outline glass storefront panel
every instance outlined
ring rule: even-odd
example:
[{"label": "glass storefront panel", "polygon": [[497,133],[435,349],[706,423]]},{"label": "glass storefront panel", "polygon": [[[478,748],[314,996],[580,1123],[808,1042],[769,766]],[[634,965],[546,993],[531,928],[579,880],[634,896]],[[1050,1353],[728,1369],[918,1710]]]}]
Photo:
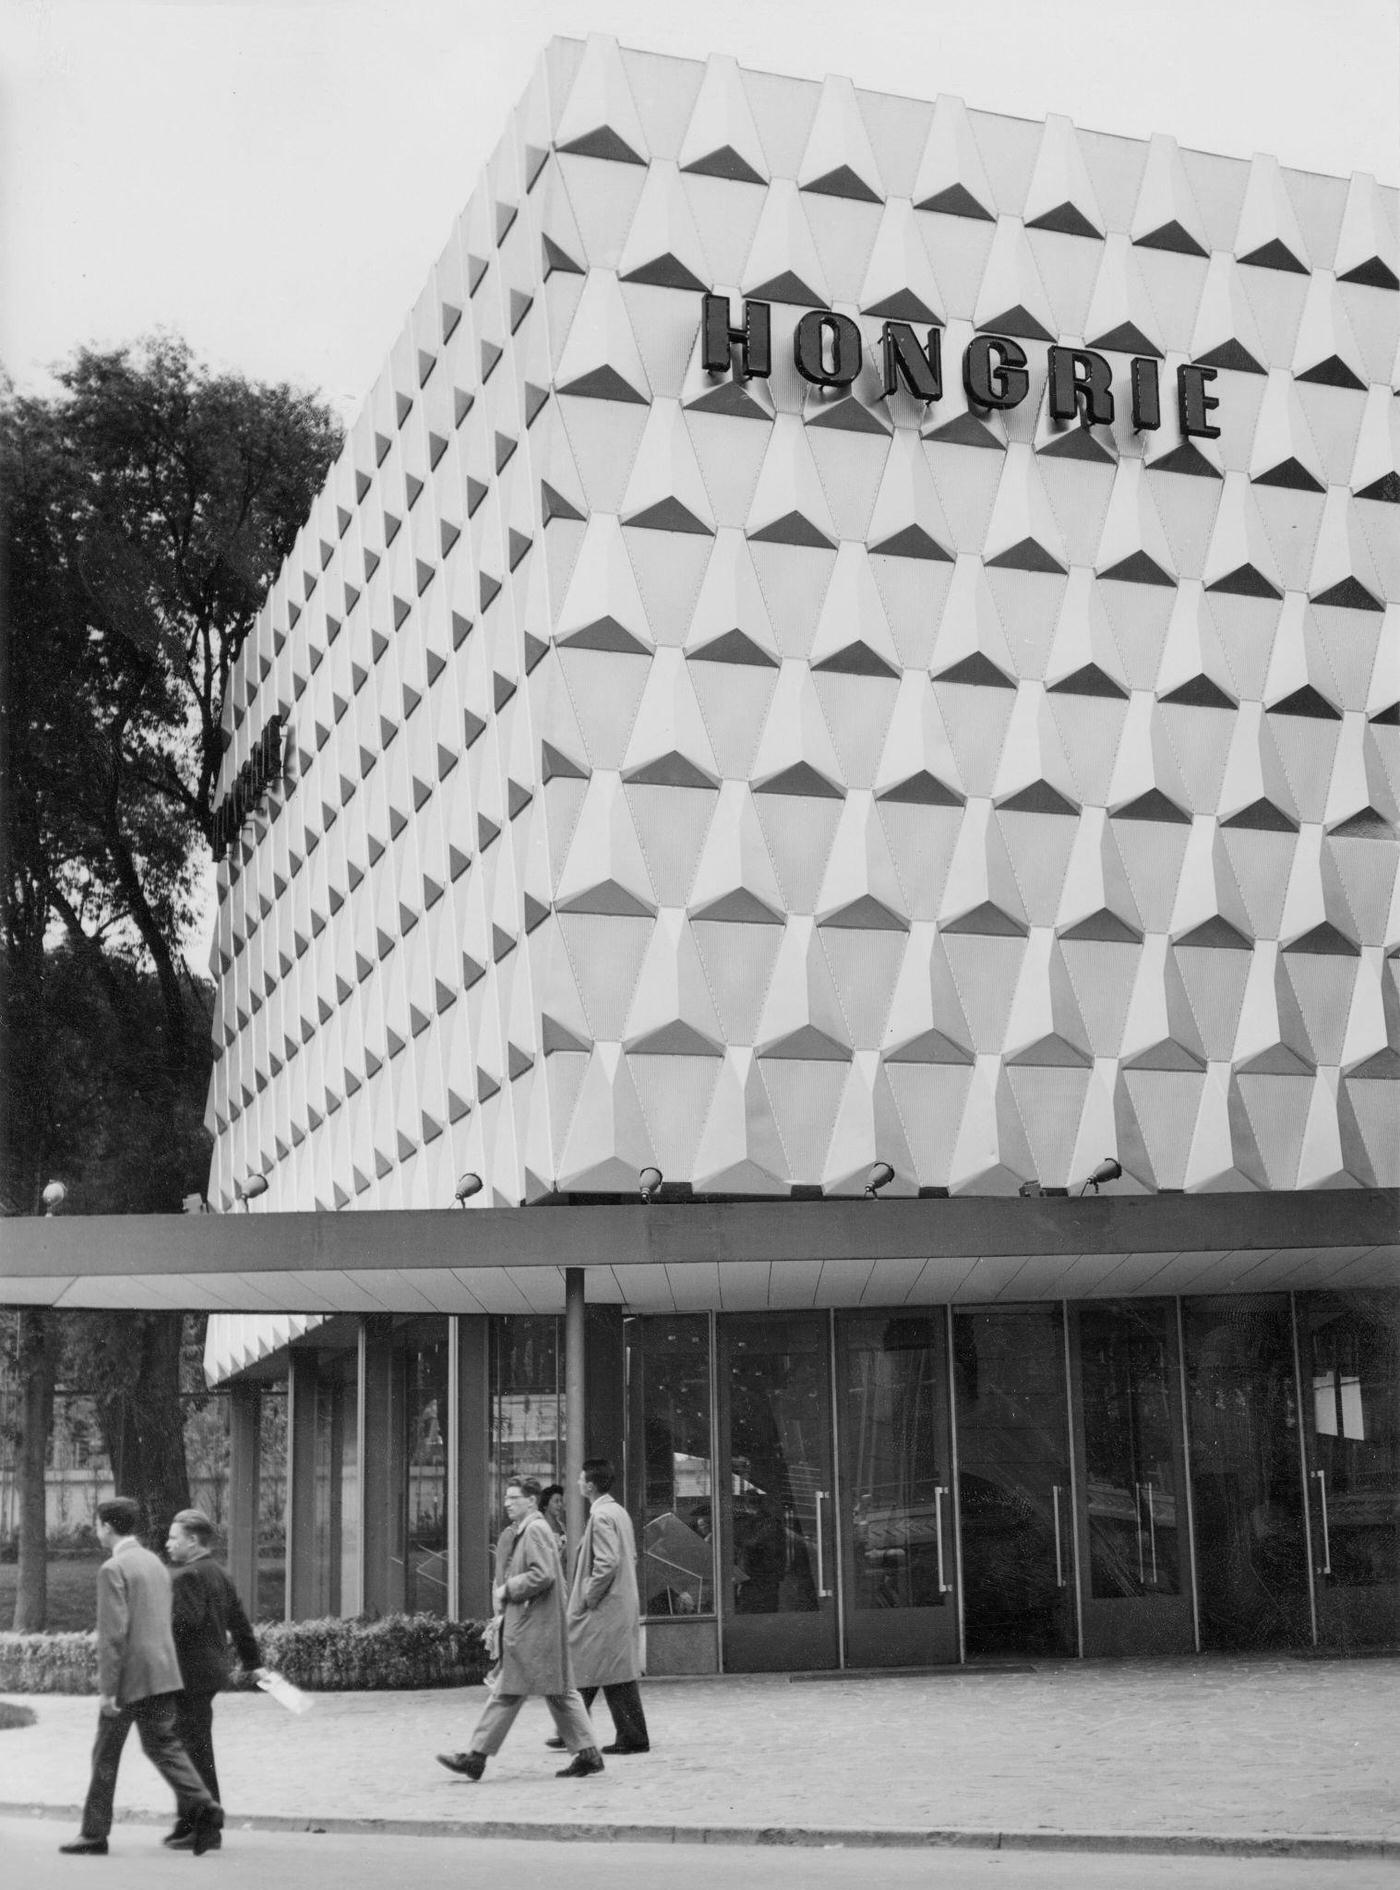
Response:
[{"label": "glass storefront panel", "polygon": [[1390,1292],[1307,1294],[1298,1299],[1298,1317],[1304,1362],[1313,1556],[1320,1635],[1329,1644],[1388,1644],[1400,1637],[1400,1296]]},{"label": "glass storefront panel", "polygon": [[[504,1519],[504,1492],[510,1478],[532,1475],[544,1485],[562,1481],[565,1437],[563,1323],[557,1316],[524,1315],[495,1318],[491,1330],[491,1446],[490,1479],[492,1519]],[[490,1533],[494,1542],[496,1526],[494,1522]]]},{"label": "glass storefront panel", "polygon": [[247,1610],[254,1621],[282,1621],[286,1615],[287,1483],[287,1389],[285,1380],[260,1387],[259,1401],[258,1501],[257,1506],[257,1594]]},{"label": "glass storefront panel", "polygon": [[1250,1650],[1307,1645],[1312,1639],[1292,1325],[1288,1300],[1282,1295],[1188,1298],[1183,1304],[1188,1427],[1196,1532],[1201,1641],[1206,1651]]},{"label": "glass storefront panel", "polygon": [[361,1575],[360,1491],[358,1467],[358,1361],[355,1352],[319,1355],[315,1397],[315,1422],[312,1586],[310,1614],[353,1616],[362,1610]]},{"label": "glass storefront panel", "polygon": [[1082,1382],[1090,1593],[1095,1600],[1179,1593],[1182,1541],[1176,1482],[1169,1326],[1174,1309],[1161,1303],[1125,1303],[1083,1306],[1078,1313]]},{"label": "glass storefront panel", "polygon": [[746,1671],[837,1665],[837,1531],[834,1512],[830,1321],[827,1314],[734,1315],[720,1320],[721,1460],[720,1598],[725,1624],[726,1664]]},{"label": "glass storefront panel", "polygon": [[969,1657],[1072,1654],[1079,1650],[1075,1588],[1075,1535],[1070,1467],[1063,1325],[1058,1302],[1011,1307],[954,1309],[953,1352],[966,1651]]},{"label": "glass storefront panel", "polygon": [[407,1612],[426,1612],[445,1616],[448,1611],[447,1564],[447,1497],[450,1463],[447,1442],[448,1381],[448,1348],[445,1319],[421,1321],[395,1337],[401,1351],[400,1364],[405,1420],[403,1482],[404,1524],[404,1607]]},{"label": "glass storefront panel", "polygon": [[701,1314],[629,1320],[627,1328],[630,1449],[640,1466],[638,1518],[639,1588],[644,1613],[653,1617],[692,1617],[714,1613],[714,1485],[711,1456],[711,1394],[708,1315]]},{"label": "glass storefront panel", "polygon": [[898,1316],[853,1320],[844,1331],[847,1400],[844,1409],[852,1486],[851,1523],[854,1575],[851,1605],[855,1612],[945,1605],[945,1567],[936,1526],[948,1477],[938,1445],[938,1338],[931,1318]]},{"label": "glass storefront panel", "polygon": [[846,1570],[845,1655],[848,1665],[898,1665],[957,1660],[958,1651],[944,1314],[940,1311],[836,1315],[842,1475],[839,1502]]}]

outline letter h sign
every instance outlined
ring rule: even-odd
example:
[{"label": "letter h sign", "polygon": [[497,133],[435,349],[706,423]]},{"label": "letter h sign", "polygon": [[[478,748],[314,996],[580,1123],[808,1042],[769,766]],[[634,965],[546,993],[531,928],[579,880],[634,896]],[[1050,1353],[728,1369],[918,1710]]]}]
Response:
[{"label": "letter h sign", "polygon": [[736,328],[731,323],[731,311],[728,296],[706,294],[703,299],[702,341],[703,367],[707,373],[726,374],[730,371],[732,345],[740,348],[741,373],[746,377],[768,377],[771,371],[771,308],[767,302],[746,300],[743,304],[742,326]]}]

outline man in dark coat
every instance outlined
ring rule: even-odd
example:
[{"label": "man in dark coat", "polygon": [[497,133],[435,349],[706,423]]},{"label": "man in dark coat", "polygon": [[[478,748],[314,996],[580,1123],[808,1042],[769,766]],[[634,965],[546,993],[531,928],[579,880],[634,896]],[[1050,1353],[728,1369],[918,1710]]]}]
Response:
[{"label": "man in dark coat", "polygon": [[526,1697],[544,1696],[560,1738],[574,1757],[558,1777],[582,1777],[604,1770],[585,1707],[573,1683],[567,1634],[561,1560],[552,1529],[537,1507],[540,1485],[535,1478],[513,1479],[506,1488],[505,1507],[510,1524],[498,1540],[493,1601],[501,1621],[500,1666],[491,1697],[476,1726],[467,1751],[437,1756],[441,1765],[476,1781],[482,1777],[487,1757],[498,1752]]},{"label": "man in dark coat", "polygon": [[[171,1523],[166,1545],[168,1559],[174,1567],[172,1582],[172,1630],[184,1688],[176,1704],[176,1730],[205,1784],[216,1799],[221,1799],[212,1740],[213,1699],[228,1681],[230,1637],[241,1665],[259,1677],[264,1671],[256,1638],[231,1580],[212,1555],[213,1524],[201,1511],[189,1508],[178,1513]],[[193,1848],[193,1832],[181,1820],[162,1842],[173,1849]]]},{"label": "man in dark coat", "polygon": [[585,1706],[590,1708],[601,1685],[613,1720],[615,1740],[602,1751],[618,1755],[649,1751],[649,1733],[640,1694],[640,1615],[634,1530],[629,1515],[611,1494],[615,1476],[612,1464],[604,1458],[587,1459],[578,1481],[591,1507],[575,1565],[568,1604],[569,1644],[575,1679]]},{"label": "man in dark coat", "polygon": [[97,1643],[100,1701],[90,1783],[78,1838],[58,1847],[68,1855],[106,1855],[112,1819],[115,1787],[123,1746],[134,1724],[145,1753],[173,1789],[179,1818],[192,1832],[190,1848],[199,1856],[215,1846],[223,1823],[223,1811],[200,1778],[175,1730],[175,1700],[182,1682],[171,1629],[171,1583],[164,1565],[136,1539],[141,1506],[132,1498],[115,1497],[97,1505],[97,1536],[108,1555],[97,1576]]}]

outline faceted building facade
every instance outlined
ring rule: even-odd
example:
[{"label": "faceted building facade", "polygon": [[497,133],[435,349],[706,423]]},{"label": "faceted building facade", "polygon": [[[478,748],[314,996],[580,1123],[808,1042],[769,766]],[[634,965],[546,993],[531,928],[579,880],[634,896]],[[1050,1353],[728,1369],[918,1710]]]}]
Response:
[{"label": "faceted building facade", "polygon": [[[1080,132],[853,90],[628,53],[598,41],[553,44],[386,364],[265,609],[231,692],[226,786],[280,714],[287,768],[242,828],[220,878],[214,1197],[264,1171],[270,1208],[445,1205],[468,1168],[497,1205],[631,1188],[644,1164],[701,1193],[858,1190],[873,1159],[894,1166],[893,1190],[989,1193],[1074,1185],[1110,1150],[1139,1190],[1367,1186],[1400,1179],[1396,1109],[1397,477],[1394,195],[1375,186]],[[1113,369],[1114,421],[1090,427],[1049,417],[1047,344],[1094,349]],[[704,294],[769,305],[771,372],[705,371]],[[813,307],[847,315],[865,340],[857,379],[833,390],[799,375],[793,330]],[[959,369],[969,341],[1005,335],[1028,360],[1026,397],[1004,411],[971,402]],[[890,317],[941,347],[942,398],[881,390],[881,333]],[[1216,439],[1181,435],[1176,370],[1185,360],[1210,366]],[[1135,357],[1157,374],[1161,425],[1135,429],[1127,373]]]},{"label": "faceted building facade", "polygon": [[[423,1468],[406,1440],[438,1432],[449,1608],[479,1592],[491,1478],[563,1463],[563,1268],[588,1272],[590,1441],[621,1454],[643,1544],[653,1665],[747,1667],[1200,1647],[1385,1637],[1400,1598],[1395,1276],[1361,1211],[1399,1182],[1400,460],[1396,195],[1366,176],[1337,179],[1043,122],[627,51],[599,38],[551,44],[367,400],[261,616],[229,690],[210,1201],[268,1213],[447,1209],[463,1175],[479,1177],[480,1252],[431,1277],[405,1214],[354,1292],[313,1278],[279,1323],[213,1321],[211,1374],[290,1370],[303,1502],[362,1522],[323,1555],[307,1509],[288,1602],[296,1611],[413,1603],[400,1578]],[[568,1242],[653,1170],[652,1252],[515,1267],[511,1214]],[[1050,1201],[1037,1251],[1015,1196],[1080,1195],[1099,1169],[1122,1198],[1120,1249]],[[1247,1213],[1337,1190],[1331,1227],[1249,1240]],[[880,1166],[883,1200],[838,1253],[811,1231]]]}]

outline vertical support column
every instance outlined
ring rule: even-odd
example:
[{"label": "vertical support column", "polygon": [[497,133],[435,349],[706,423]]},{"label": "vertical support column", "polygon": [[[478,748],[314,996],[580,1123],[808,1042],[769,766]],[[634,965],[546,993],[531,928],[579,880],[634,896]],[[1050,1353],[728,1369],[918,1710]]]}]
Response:
[{"label": "vertical support column", "polygon": [[566,1531],[571,1554],[582,1540],[585,1521],[584,1501],[578,1484],[585,1457],[586,1414],[585,1273],[583,1268],[565,1268],[565,1402],[566,1412],[565,1489]]},{"label": "vertical support column", "polygon": [[228,1571],[251,1619],[258,1619],[258,1546],[260,1499],[260,1440],[261,1394],[257,1382],[237,1382],[232,1386],[229,1400],[230,1442],[228,1553]]},{"label": "vertical support column", "polygon": [[1177,1355],[1180,1397],[1182,1476],[1186,1526],[1187,1556],[1189,1568],[1194,1647],[1197,1654],[1201,1653],[1200,1598],[1194,1509],[1193,1470],[1183,1299],[1178,1295],[1174,1300],[1177,1338]]},{"label": "vertical support column", "polygon": [[462,1567],[462,1515],[459,1449],[462,1397],[459,1316],[449,1315],[447,1322],[447,1406],[443,1428],[447,1457],[446,1513],[445,1523],[446,1583],[446,1611],[449,1619],[463,1619],[460,1603]]},{"label": "vertical support column", "polygon": [[315,1466],[318,1362],[314,1349],[291,1349],[288,1354],[288,1370],[285,1615],[289,1622],[316,1616],[317,1572],[315,1564],[316,1508]]},{"label": "vertical support column", "polygon": [[395,1466],[393,1461],[392,1386],[393,1363],[391,1315],[369,1315],[359,1321],[358,1471],[361,1497],[361,1605],[364,1610],[387,1613],[403,1607],[404,1595],[401,1531],[394,1504]]},{"label": "vertical support column", "polygon": [[1291,1291],[1288,1296],[1297,1407],[1298,1465],[1301,1487],[1303,1527],[1306,1558],[1311,1644],[1316,1647],[1320,1641],[1317,1602],[1318,1570],[1315,1556],[1310,1497],[1307,1441],[1309,1433],[1307,1395],[1311,1388],[1311,1374],[1306,1382],[1303,1372],[1296,1293]]},{"label": "vertical support column", "polygon": [[588,1304],[585,1313],[585,1378],[586,1426],[584,1456],[603,1456],[613,1460],[618,1471],[620,1491],[626,1429],[623,1321],[620,1307],[606,1304]]},{"label": "vertical support column", "polygon": [[457,1337],[450,1355],[450,1369],[455,1361],[455,1376],[450,1379],[452,1438],[449,1520],[455,1509],[456,1527],[449,1540],[455,1541],[458,1561],[450,1592],[452,1612],[459,1619],[483,1620],[490,1616],[492,1575],[491,1547],[500,1519],[491,1513],[489,1479],[491,1452],[490,1409],[490,1321],[486,1315],[461,1315],[451,1322]]}]

